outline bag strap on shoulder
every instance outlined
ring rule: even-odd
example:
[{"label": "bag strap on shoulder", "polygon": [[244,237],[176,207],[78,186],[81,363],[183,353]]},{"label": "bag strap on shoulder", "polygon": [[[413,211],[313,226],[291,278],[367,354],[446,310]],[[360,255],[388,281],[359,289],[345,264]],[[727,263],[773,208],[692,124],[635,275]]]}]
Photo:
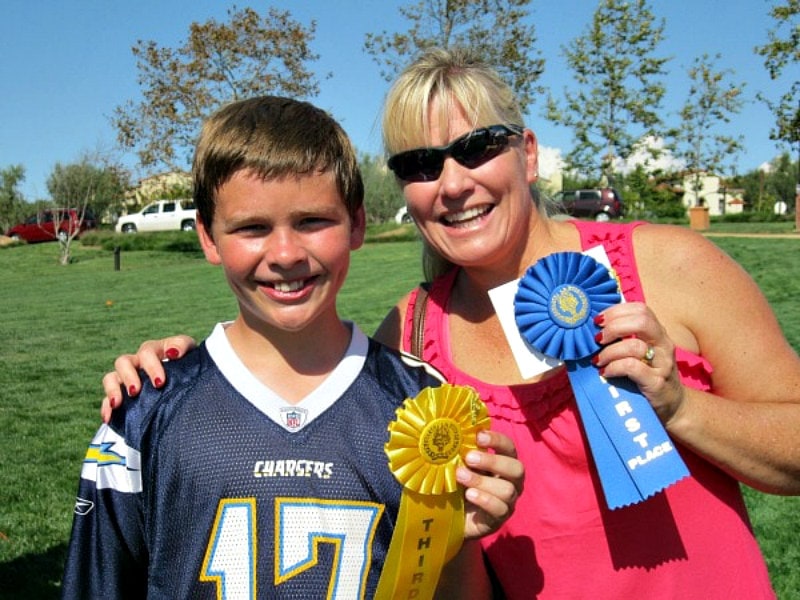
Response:
[{"label": "bag strap on shoulder", "polygon": [[424,327],[428,296],[428,289],[429,285],[426,282],[418,286],[417,294],[412,319],[412,332],[410,341],[411,345],[411,353],[418,358],[422,358],[424,342]]}]

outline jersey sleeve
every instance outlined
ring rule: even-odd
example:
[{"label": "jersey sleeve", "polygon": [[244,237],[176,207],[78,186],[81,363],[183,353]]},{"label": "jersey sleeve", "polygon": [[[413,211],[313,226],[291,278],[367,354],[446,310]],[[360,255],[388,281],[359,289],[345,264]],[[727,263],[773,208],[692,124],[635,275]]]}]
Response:
[{"label": "jersey sleeve", "polygon": [[62,585],[62,597],[66,599],[91,598],[142,598],[146,596],[147,570],[146,546],[144,542],[142,503],[142,483],[139,452],[127,444],[123,436],[108,425],[102,425],[90,444],[83,462],[74,511],[73,523]]}]

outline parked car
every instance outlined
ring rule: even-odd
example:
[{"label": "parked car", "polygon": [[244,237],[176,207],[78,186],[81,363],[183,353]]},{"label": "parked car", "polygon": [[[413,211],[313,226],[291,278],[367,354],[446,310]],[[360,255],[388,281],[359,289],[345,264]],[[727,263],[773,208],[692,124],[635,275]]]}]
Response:
[{"label": "parked car", "polygon": [[144,207],[140,212],[126,215],[119,218],[115,228],[118,233],[135,233],[141,231],[167,231],[174,230],[193,231],[196,226],[196,212],[194,204],[191,200],[157,200]]},{"label": "parked car", "polygon": [[7,237],[17,240],[23,240],[32,243],[58,240],[63,241],[77,232],[76,238],[83,232],[96,227],[96,220],[91,210],[87,208],[82,214],[80,209],[70,208],[47,209],[26,218],[23,222],[12,227],[6,233]]},{"label": "parked car", "polygon": [[624,212],[624,207],[622,199],[618,192],[612,188],[596,189],[565,190],[557,193],[554,197],[555,201],[568,215],[581,218],[589,218],[599,221],[606,221],[623,216]]},{"label": "parked car", "polygon": [[413,220],[408,212],[407,207],[404,205],[399,209],[395,215],[394,219],[397,224],[401,224],[412,223]]}]

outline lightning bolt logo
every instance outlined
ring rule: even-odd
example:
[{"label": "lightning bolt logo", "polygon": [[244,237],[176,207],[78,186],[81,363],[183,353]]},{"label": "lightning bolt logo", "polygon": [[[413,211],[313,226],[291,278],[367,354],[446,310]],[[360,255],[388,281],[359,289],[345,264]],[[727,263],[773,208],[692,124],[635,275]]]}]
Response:
[{"label": "lightning bolt logo", "polygon": [[110,449],[114,446],[114,442],[101,442],[97,444],[90,444],[83,463],[93,463],[99,466],[116,465],[126,466],[126,462],[125,457]]}]

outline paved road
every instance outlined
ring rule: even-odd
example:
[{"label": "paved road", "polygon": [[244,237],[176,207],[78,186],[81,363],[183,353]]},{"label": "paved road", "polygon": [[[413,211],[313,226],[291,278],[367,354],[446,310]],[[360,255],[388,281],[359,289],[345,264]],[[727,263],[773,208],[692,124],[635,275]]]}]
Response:
[{"label": "paved road", "polygon": [[723,232],[703,231],[702,234],[707,237],[733,237],[756,238],[794,239],[800,240],[800,232],[780,233],[743,233]]}]

